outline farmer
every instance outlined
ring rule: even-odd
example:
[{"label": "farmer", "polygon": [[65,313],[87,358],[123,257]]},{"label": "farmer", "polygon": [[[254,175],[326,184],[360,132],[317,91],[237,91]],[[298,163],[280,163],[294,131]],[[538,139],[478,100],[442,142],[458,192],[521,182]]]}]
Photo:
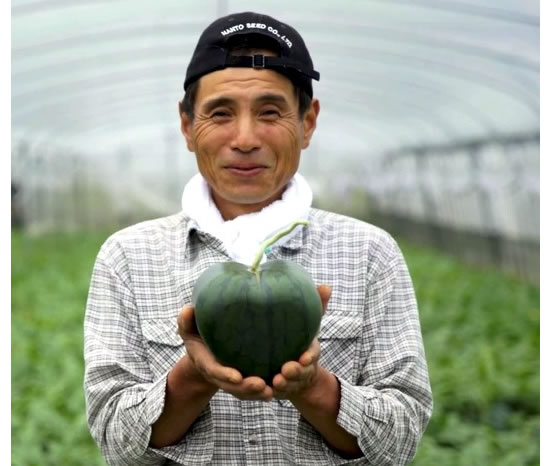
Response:
[{"label": "farmer", "polygon": [[[100,250],[93,270],[85,320],[85,388],[89,428],[109,465],[212,464],[342,464],[399,465],[411,462],[431,414],[432,400],[414,292],[404,259],[396,243],[387,233],[367,223],[311,207],[312,193],[307,181],[297,172],[302,149],[307,149],[315,130],[321,103],[313,96],[312,81],[320,79],[303,39],[295,29],[271,17],[251,12],[223,16],[204,29],[188,66],[184,84],[185,96],[179,106],[182,132],[189,150],[195,154],[199,171],[184,188],[181,213],[129,227],[111,236]],[[283,259],[304,265],[318,287],[324,311],[319,335],[297,361],[287,361],[269,385],[257,376],[244,377],[234,368],[219,365],[196,331],[191,295],[197,277],[211,264],[231,260],[249,264],[262,241],[299,219],[308,219],[309,225],[297,228],[268,251],[264,260]]]}]

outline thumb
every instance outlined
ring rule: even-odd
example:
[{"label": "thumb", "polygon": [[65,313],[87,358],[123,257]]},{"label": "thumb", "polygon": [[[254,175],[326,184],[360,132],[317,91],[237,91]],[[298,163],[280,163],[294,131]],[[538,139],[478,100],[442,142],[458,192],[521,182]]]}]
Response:
[{"label": "thumb", "polygon": [[327,307],[332,293],[332,290],[330,286],[326,285],[319,285],[317,288],[318,291],[321,299],[323,311],[323,313],[326,312]]},{"label": "thumb", "polygon": [[177,318],[178,332],[182,338],[184,334],[198,333],[195,320],[194,314],[194,310],[193,306],[189,305],[185,305],[182,309]]}]

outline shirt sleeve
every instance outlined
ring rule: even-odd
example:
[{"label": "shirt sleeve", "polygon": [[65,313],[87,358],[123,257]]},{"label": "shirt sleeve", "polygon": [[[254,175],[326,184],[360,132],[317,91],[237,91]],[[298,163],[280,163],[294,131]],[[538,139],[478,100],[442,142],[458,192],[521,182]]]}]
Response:
[{"label": "shirt sleeve", "polygon": [[432,412],[432,397],[420,327],[415,293],[405,261],[396,243],[391,239],[391,247],[383,254],[374,269],[373,278],[367,282],[365,312],[376,319],[377,327],[374,341],[363,341],[361,349],[363,363],[358,383],[354,384],[339,377],[341,396],[340,407],[337,423],[347,431],[358,438],[358,443],[368,463],[383,466],[406,465],[413,459],[418,445]]},{"label": "shirt sleeve", "polygon": [[143,337],[141,331],[130,277],[122,249],[114,244],[105,244],[98,255],[92,275],[84,324],[84,346],[85,368],[84,384],[88,422],[91,434],[98,445],[105,460],[110,465],[161,465],[168,459],[187,464],[202,464],[208,461],[213,452],[213,429],[209,407],[205,409],[179,444],[159,449],[150,448],[151,425],[160,417],[164,406],[167,373],[155,381],[150,369]]}]

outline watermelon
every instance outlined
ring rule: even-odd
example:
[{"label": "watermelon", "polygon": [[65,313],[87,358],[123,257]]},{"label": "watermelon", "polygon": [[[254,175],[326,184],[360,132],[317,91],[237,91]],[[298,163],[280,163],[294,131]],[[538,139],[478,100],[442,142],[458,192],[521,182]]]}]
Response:
[{"label": "watermelon", "polygon": [[252,267],[230,261],[212,265],[199,277],[194,287],[192,298],[197,328],[202,339],[219,362],[224,365],[238,369],[245,376],[259,376],[271,385],[273,377],[278,373],[285,362],[298,359],[309,346],[319,330],[322,314],[322,305],[318,291],[307,271],[297,263],[283,260],[268,261],[259,266],[264,249],[296,226],[306,222],[297,222],[288,229],[264,243]]}]

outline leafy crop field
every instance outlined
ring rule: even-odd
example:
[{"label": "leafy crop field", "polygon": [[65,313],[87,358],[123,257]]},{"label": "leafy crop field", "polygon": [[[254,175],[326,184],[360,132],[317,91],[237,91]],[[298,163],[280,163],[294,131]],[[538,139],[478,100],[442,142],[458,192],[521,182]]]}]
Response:
[{"label": "leafy crop field", "polygon": [[[414,465],[461,466],[504,466],[537,465],[539,461],[539,288],[516,281],[495,271],[476,269],[429,250],[412,247],[401,243],[415,283],[435,403],[434,415],[422,442]],[[87,430],[83,392],[82,323],[91,269],[97,252],[106,235],[79,234],[33,238],[12,234],[12,464],[16,466],[80,465],[91,466],[104,464]]]}]

